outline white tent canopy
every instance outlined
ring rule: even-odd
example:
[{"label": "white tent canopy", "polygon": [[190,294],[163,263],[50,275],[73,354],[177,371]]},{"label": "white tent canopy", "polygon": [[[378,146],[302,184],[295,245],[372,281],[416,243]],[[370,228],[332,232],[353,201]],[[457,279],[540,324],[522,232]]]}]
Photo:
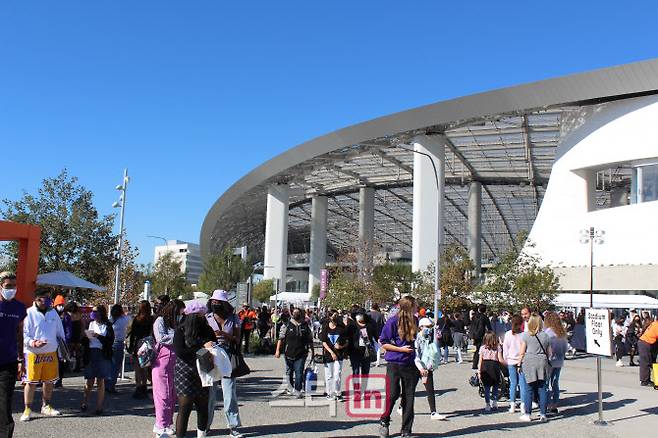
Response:
[{"label": "white tent canopy", "polygon": [[[643,295],[634,295],[622,294],[618,295],[598,294],[593,294],[593,304],[595,308],[624,309],[658,309],[658,300],[654,298]],[[590,303],[590,294],[568,293],[560,293],[553,302],[556,307],[573,307],[580,308],[589,307]]]},{"label": "white tent canopy", "polygon": [[305,303],[313,301],[309,293],[282,292],[277,295],[270,295],[270,301],[275,301],[277,298],[279,303]]},{"label": "white tent canopy", "polygon": [[37,285],[46,286],[54,286],[66,289],[74,289],[78,288],[85,289],[90,289],[103,292],[107,289],[80,278],[69,272],[65,271],[57,271],[38,275],[36,283]]}]

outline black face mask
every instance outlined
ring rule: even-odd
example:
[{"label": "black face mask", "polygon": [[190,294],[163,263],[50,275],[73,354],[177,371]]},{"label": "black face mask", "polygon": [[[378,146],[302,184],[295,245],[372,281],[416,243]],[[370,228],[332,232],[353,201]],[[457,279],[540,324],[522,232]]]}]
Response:
[{"label": "black face mask", "polygon": [[226,308],[221,304],[213,304],[212,307],[213,313],[217,315],[221,318],[224,319],[227,315],[228,317],[228,312]]}]

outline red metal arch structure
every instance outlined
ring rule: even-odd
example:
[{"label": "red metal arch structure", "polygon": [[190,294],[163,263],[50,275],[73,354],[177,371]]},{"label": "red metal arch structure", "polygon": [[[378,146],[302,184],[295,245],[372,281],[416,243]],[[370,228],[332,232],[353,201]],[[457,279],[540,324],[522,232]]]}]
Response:
[{"label": "red metal arch structure", "polygon": [[0,241],[17,241],[19,245],[18,261],[16,273],[17,279],[17,298],[27,306],[32,305],[34,292],[36,287],[36,282],[39,262],[41,227],[34,225],[21,224],[13,222],[0,221]]}]

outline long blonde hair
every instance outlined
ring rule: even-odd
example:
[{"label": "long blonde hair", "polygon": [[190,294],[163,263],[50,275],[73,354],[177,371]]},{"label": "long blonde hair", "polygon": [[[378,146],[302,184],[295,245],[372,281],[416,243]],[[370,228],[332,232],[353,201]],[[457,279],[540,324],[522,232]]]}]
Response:
[{"label": "long blonde hair", "polygon": [[399,303],[398,322],[398,333],[400,338],[409,342],[414,342],[418,329],[415,321],[414,312],[416,301],[413,296],[408,295],[400,299]]},{"label": "long blonde hair", "polygon": [[538,315],[533,315],[529,318],[528,323],[528,331],[531,336],[535,336],[536,334],[542,330],[543,324],[541,317]]},{"label": "long blonde hair", "polygon": [[566,338],[567,334],[559,318],[558,314],[552,311],[550,311],[545,314],[544,319],[544,324],[545,328],[550,328],[555,334],[559,338]]}]

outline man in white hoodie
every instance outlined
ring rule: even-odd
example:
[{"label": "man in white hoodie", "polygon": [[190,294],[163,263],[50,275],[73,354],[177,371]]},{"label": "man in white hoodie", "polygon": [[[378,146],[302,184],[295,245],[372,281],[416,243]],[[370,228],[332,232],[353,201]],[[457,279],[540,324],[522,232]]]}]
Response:
[{"label": "man in white hoodie", "polygon": [[65,335],[61,321],[56,310],[52,308],[51,296],[48,290],[42,289],[36,291],[34,305],[27,310],[27,315],[23,326],[24,344],[26,352],[26,363],[27,369],[26,384],[24,394],[25,409],[19,421],[30,421],[32,413],[31,407],[38,383],[43,383],[43,402],[40,414],[47,416],[58,416],[60,412],[51,407],[51,401],[54,383],[59,379],[58,364],[58,338],[64,339]]}]

